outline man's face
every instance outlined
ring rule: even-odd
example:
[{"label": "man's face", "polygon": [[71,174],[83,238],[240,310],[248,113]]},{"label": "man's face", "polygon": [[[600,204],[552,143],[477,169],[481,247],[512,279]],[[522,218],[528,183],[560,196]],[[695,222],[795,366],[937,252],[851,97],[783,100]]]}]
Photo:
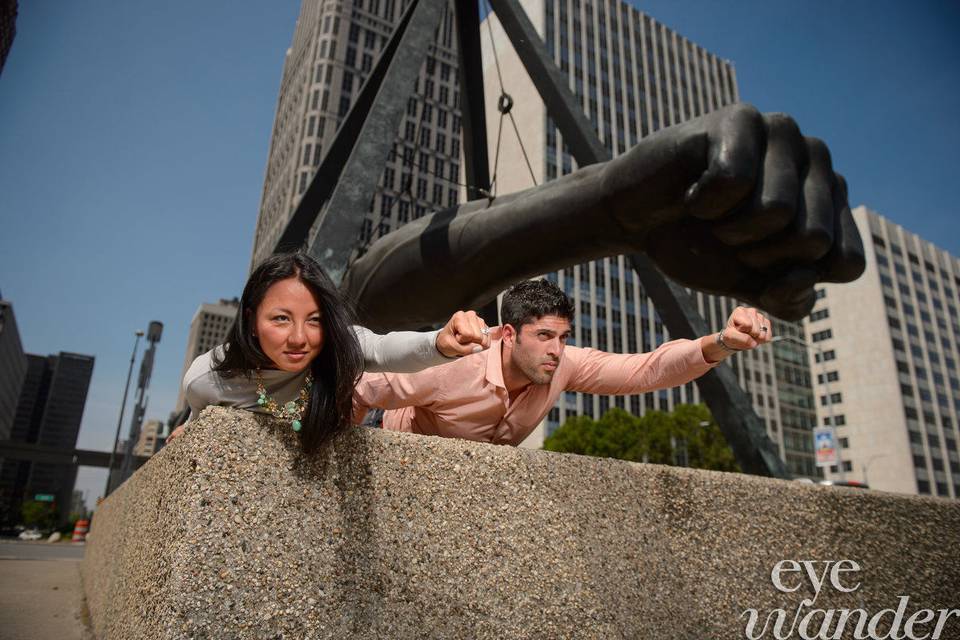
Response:
[{"label": "man's face", "polygon": [[569,320],[553,315],[547,315],[521,326],[518,333],[510,324],[504,328],[504,339],[512,343],[509,356],[511,365],[525,376],[534,384],[549,384],[558,368],[567,340],[571,332],[571,326]]}]

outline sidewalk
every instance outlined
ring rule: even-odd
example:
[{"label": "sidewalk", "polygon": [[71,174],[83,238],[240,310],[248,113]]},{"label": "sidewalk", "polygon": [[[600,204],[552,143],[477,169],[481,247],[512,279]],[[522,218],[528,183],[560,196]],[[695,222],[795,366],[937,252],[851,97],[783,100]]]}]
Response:
[{"label": "sidewalk", "polygon": [[79,572],[80,561],[73,559],[46,560],[18,559],[1,559],[0,564],[0,636],[6,640],[90,640],[91,636],[87,632],[81,618],[82,590]]}]

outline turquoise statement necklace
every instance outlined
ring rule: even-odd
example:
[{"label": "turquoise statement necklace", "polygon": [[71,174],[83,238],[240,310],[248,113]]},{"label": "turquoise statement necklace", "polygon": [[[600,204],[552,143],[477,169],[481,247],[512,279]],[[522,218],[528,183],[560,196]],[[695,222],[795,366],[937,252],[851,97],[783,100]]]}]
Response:
[{"label": "turquoise statement necklace", "polygon": [[296,400],[290,401],[281,406],[275,399],[267,394],[259,367],[256,371],[258,398],[256,403],[278,419],[291,420],[292,431],[299,432],[302,427],[301,420],[307,409],[309,400],[309,392],[313,383],[312,373],[308,372],[303,385],[300,390]]}]

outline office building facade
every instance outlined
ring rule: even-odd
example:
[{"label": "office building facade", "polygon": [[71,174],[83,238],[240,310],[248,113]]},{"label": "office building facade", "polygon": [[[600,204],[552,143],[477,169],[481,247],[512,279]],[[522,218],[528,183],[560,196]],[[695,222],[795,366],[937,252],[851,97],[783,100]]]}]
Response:
[{"label": "office building facade", "polygon": [[[371,2],[341,3],[303,0],[291,47],[286,54],[253,246],[251,269],[270,254],[306,189],[340,125],[408,4],[397,0],[375,0]],[[458,197],[457,183],[460,170],[460,124],[456,35],[452,6],[448,6],[439,20],[439,29],[416,82],[415,95],[407,103],[405,116],[369,211],[365,212],[360,243],[366,245],[382,235],[436,209],[456,204]]]},{"label": "office building facade", "polygon": [[16,34],[16,20],[18,13],[18,4],[17,0],[0,0],[0,72],[1,74]]},{"label": "office building facade", "polygon": [[134,455],[144,457],[150,457],[157,452],[161,444],[161,440],[164,428],[164,423],[159,420],[147,420],[142,427],[138,439],[133,448]]},{"label": "office building facade", "polygon": [[[59,449],[75,449],[90,381],[94,366],[94,356],[62,352],[46,357],[27,354],[28,365],[21,391],[10,440]],[[21,503],[39,494],[52,495],[59,510],[61,519],[68,517],[76,475],[76,466],[32,462],[8,458],[4,460],[0,473],[0,517],[7,523],[18,522]]]},{"label": "office building facade", "polygon": [[817,304],[805,323],[816,382],[818,420],[822,424],[835,424],[846,479],[868,482],[873,489],[956,498],[960,495],[960,468],[958,420],[960,412],[960,350],[960,259],[862,205],[852,212],[864,243],[867,264],[865,274],[852,284],[819,286]]},{"label": "office building facade", "polygon": [[10,439],[20,394],[27,368],[27,358],[23,349],[12,304],[0,298],[0,440]]},{"label": "office building facade", "polygon": [[[236,317],[239,306],[239,298],[221,299],[216,303],[203,303],[196,311],[191,321],[180,380],[196,358],[217,346],[224,343]],[[175,414],[182,412],[187,406],[182,387],[178,396]]]},{"label": "office building facade", "polygon": [[[658,129],[683,122],[739,100],[735,67],[625,2],[614,0],[525,0],[523,6],[610,154],[619,155]],[[574,172],[577,164],[565,149],[562,135],[547,115],[546,108],[494,14],[484,21],[482,38],[486,99],[492,105],[501,92],[499,77],[515,103],[512,112],[522,136],[523,148],[507,123],[498,143],[491,134],[490,154],[497,193],[510,193]],[[670,338],[626,257],[620,256],[586,263],[544,275],[569,293],[577,306],[573,344],[617,352],[649,351]],[[735,356],[729,361],[790,470],[797,475],[817,476],[811,433],[816,418],[806,349],[787,341]],[[649,410],[671,410],[678,404],[700,402],[699,390],[691,383],[678,388],[628,397],[613,397],[567,392],[529,443],[534,446],[572,415],[601,416],[609,407],[620,407],[638,416]],[[736,300],[691,291],[710,330],[718,331],[737,304]],[[801,323],[774,322],[774,332],[803,336]],[[501,126],[499,112],[487,109],[487,130],[495,133]],[[491,27],[493,44],[485,31]]]}]

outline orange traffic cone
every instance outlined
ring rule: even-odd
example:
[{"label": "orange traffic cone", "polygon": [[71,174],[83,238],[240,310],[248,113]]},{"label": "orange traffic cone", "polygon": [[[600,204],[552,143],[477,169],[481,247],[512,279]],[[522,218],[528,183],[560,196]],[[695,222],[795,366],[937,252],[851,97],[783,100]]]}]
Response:
[{"label": "orange traffic cone", "polygon": [[85,519],[81,519],[76,522],[72,537],[72,542],[84,542],[89,528],[89,520]]}]

